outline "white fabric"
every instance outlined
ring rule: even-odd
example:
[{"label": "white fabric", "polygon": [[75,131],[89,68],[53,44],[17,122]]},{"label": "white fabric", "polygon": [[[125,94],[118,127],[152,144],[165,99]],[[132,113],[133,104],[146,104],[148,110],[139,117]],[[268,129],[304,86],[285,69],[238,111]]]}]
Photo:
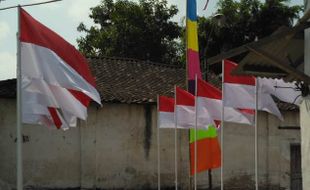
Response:
[{"label": "white fabric", "polygon": [[[224,121],[236,123],[246,124],[253,125],[254,123],[254,115],[241,113],[241,112],[233,108],[228,107],[224,107]],[[208,98],[202,97],[198,97],[197,100],[197,104],[198,106],[201,105],[208,109],[209,113],[213,119],[214,120],[216,120],[221,121],[222,117],[221,113],[222,111],[222,101],[217,99]]]},{"label": "white fabric", "polygon": [[43,79],[47,84],[61,87],[62,88],[77,90],[82,92],[91,98],[98,103],[101,104],[100,98],[99,94],[95,88],[90,84],[78,73],[66,63],[56,54],[51,50],[47,48],[33,44],[24,42],[21,42],[21,56],[22,62],[21,66],[22,68],[22,75],[31,78],[39,79]]},{"label": "white fabric", "polygon": [[174,116],[174,112],[159,112],[158,116],[159,118],[159,128],[175,128]]},{"label": "white fabric", "polygon": [[75,127],[77,124],[77,118],[83,119],[87,119],[87,108],[67,90],[69,89],[76,90],[81,92],[88,96],[100,104],[101,104],[99,94],[95,88],[90,84],[78,73],[66,63],[61,58],[48,48],[42,47],[31,43],[21,42],[22,76],[22,119],[24,123],[45,125],[50,127],[54,126],[53,120],[48,110],[48,107],[55,107],[62,124],[61,128],[66,129],[70,127]]},{"label": "white fabric", "polygon": [[191,128],[195,128],[195,107],[191,106],[183,106],[177,105],[175,108],[175,114],[177,114],[176,119],[177,117],[177,127],[180,128],[186,129]]},{"label": "white fabric", "polygon": [[296,89],[296,86],[294,82],[291,83],[285,82],[281,79],[272,79],[262,78],[258,78],[259,82],[259,92],[264,93],[268,93],[273,95],[282,101],[289,103],[295,104],[296,105],[300,105],[300,104],[302,100],[301,91]]},{"label": "white fabric", "polygon": [[269,94],[261,93],[262,94],[258,94],[258,110],[262,110],[270,113],[276,116],[282,121],[283,121],[283,117],[276,104],[273,99]]},{"label": "white fabric", "polygon": [[[55,127],[52,117],[49,112],[46,106],[40,105],[41,104],[29,103],[24,103],[22,107],[22,119],[24,123],[33,124],[37,124],[44,125],[48,127]],[[69,113],[63,110],[61,115],[58,110],[56,110],[60,119],[62,123],[61,129],[66,129],[70,127],[76,127],[77,121],[77,117],[76,117]]]},{"label": "white fabric", "polygon": [[[255,109],[255,86],[249,85],[236,84],[228,83],[224,83],[224,106],[227,107],[237,108],[248,109]],[[265,93],[264,94],[262,89],[258,94],[258,110],[261,110],[266,111],[276,116],[281,120],[283,120],[283,117],[277,106],[269,93]]]},{"label": "white fabric", "polygon": [[211,110],[210,110],[208,106],[205,102],[206,101],[201,101],[201,99],[200,97],[196,97],[197,107],[197,123],[198,128],[208,128],[209,125],[214,125],[215,127],[214,119],[210,113]]},{"label": "white fabric", "polygon": [[227,107],[250,109],[255,109],[255,86],[247,85],[236,84],[230,83],[224,83],[224,106]]},{"label": "white fabric", "polygon": [[[42,80],[33,79],[30,81],[27,77],[23,77],[22,82],[22,103],[23,113],[27,113],[27,117],[24,114],[23,122],[28,123],[37,121],[43,117],[34,117],[34,115],[41,115],[50,116],[49,111],[48,113],[47,107],[51,107],[58,108],[62,109],[62,116],[64,117],[63,122],[66,122],[65,127],[68,126],[75,127],[77,122],[77,117],[85,120],[87,116],[87,108],[78,101],[68,90],[55,86],[48,85]],[[28,117],[33,117],[36,119],[27,118]]]},{"label": "white fabric", "polygon": [[[195,128],[195,107],[193,106],[191,106],[177,105],[175,109],[175,113],[177,114],[177,128],[184,129]],[[205,117],[209,117],[206,111],[207,110],[199,110],[200,113],[197,118],[197,128],[200,129],[207,129],[209,124],[210,119],[213,124],[213,120]]]}]

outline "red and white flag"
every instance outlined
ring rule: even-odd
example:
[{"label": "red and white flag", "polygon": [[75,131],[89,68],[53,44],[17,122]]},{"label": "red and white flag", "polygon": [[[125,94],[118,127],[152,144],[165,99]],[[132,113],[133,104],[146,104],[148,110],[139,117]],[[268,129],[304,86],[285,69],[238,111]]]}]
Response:
[{"label": "red and white flag", "polygon": [[[191,128],[195,128],[196,123],[195,97],[190,93],[178,87],[176,87],[175,91],[176,103],[175,108],[175,112],[177,120],[177,124],[178,128],[184,128],[186,129]],[[214,122],[210,115],[206,109],[202,107],[198,108],[197,106],[197,128],[200,129],[207,129],[209,125],[214,124]]]},{"label": "red and white flag", "polygon": [[[23,122],[37,124],[50,124],[60,128],[66,128],[69,126],[76,126],[76,122],[77,118],[86,120],[87,114],[87,107],[92,99],[101,105],[100,97],[95,87],[95,80],[91,74],[86,59],[70,44],[57,34],[33,18],[24,10],[20,8],[20,38],[21,60],[22,92]],[[34,97],[32,98],[27,98],[26,95]]]},{"label": "red and white flag", "polygon": [[[224,98],[224,106],[227,107],[246,109],[255,109],[255,101],[256,81],[255,77],[247,76],[235,76],[231,75],[231,71],[237,67],[237,64],[231,61],[225,60],[223,61],[224,71],[223,77],[224,84],[223,82]],[[283,120],[282,114],[281,114],[274,101],[269,93],[263,93],[263,91],[258,91],[257,96],[258,94],[258,110],[266,111],[276,116],[280,119]]]},{"label": "red and white flag", "polygon": [[[213,120],[220,121],[221,121],[222,113],[221,115],[222,109],[222,92],[217,88],[207,82],[202,80],[203,79],[198,79],[197,84],[197,106],[198,110],[204,109],[209,111],[208,112],[211,116]],[[254,124],[254,114],[244,113],[242,111],[229,107],[224,107],[224,121],[236,123],[246,124],[250,125]]]},{"label": "red and white flag", "polygon": [[175,104],[175,99],[173,98],[168,97],[164,96],[159,96],[158,99],[158,120],[159,122],[158,127],[161,128],[175,128],[174,112]]}]

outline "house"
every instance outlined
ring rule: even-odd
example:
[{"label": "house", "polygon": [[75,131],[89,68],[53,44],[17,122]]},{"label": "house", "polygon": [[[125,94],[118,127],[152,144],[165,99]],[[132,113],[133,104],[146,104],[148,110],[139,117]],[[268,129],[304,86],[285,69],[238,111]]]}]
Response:
[{"label": "house", "polygon": [[[103,103],[103,107],[93,104],[89,108],[87,121],[78,121],[78,127],[65,131],[46,128],[41,126],[29,125],[23,125],[23,150],[24,186],[30,189],[64,189],[68,188],[87,189],[157,189],[157,122],[156,98],[157,94],[173,96],[173,88],[175,84],[185,88],[185,67],[128,59],[102,57],[89,59],[91,70],[96,78],[98,90]],[[275,117],[264,112],[259,112],[258,127],[259,186],[271,189],[288,189],[301,183],[300,172],[300,143],[299,112],[298,107],[280,102],[279,106],[286,120],[282,122]],[[250,126],[227,123],[225,127],[224,138],[224,186],[231,189],[254,189],[254,127]],[[0,189],[14,189],[16,182],[16,79],[0,81]],[[161,184],[162,189],[174,188],[174,129],[160,129],[161,138],[160,145],[161,159]],[[179,185],[180,189],[189,189],[190,184],[189,171],[189,143],[187,130],[179,130],[178,137],[178,156]],[[198,188],[207,188],[209,183],[206,171],[198,175]],[[217,168],[212,173],[213,186],[218,188],[220,184],[220,172]],[[217,76],[207,73],[208,79],[211,83],[219,84]]]},{"label": "house", "polygon": [[[296,183],[292,181],[291,188],[295,190],[308,189],[310,185],[310,168],[309,170],[310,158],[309,154],[310,142],[309,138],[310,134],[310,131],[308,126],[310,121],[309,100],[310,69],[309,58],[309,34],[310,36],[309,28],[310,26],[308,21],[310,17],[309,3],[305,0],[305,5],[306,7],[304,16],[301,18],[293,28],[281,27],[272,35],[259,40],[227,51],[209,59],[208,63],[212,65],[219,65],[219,61],[223,59],[233,59],[239,55],[238,67],[233,72],[233,74],[240,75],[248,75],[271,78],[281,78],[289,82],[296,82],[296,88],[302,92],[303,100],[300,106],[300,112],[296,117],[300,118],[301,133],[301,152],[295,153],[302,157],[301,162],[297,164],[302,166],[298,174],[291,171],[292,178],[299,178],[299,182],[296,181]],[[294,170],[294,163],[290,170]],[[291,159],[295,158],[292,152]],[[302,178],[302,186],[300,183]]]}]

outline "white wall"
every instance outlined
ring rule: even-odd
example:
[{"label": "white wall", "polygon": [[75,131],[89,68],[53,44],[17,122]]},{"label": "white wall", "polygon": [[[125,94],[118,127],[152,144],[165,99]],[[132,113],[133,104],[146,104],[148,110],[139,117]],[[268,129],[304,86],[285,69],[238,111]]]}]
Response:
[{"label": "white wall", "polygon": [[[93,106],[89,109],[89,116],[87,122],[80,122],[78,127],[65,132],[60,130],[54,130],[39,126],[24,125],[23,134],[29,139],[23,145],[24,182],[26,186],[53,188],[64,188],[73,187],[115,189],[119,188],[134,189],[157,189],[157,145],[156,112],[155,106],[151,106],[120,104],[105,104],[101,109]],[[299,130],[279,130],[277,126],[294,126],[299,125],[298,112],[286,112],[285,117],[285,122],[281,122],[271,115],[260,113],[259,122],[259,173],[260,185],[282,187],[289,189],[290,156],[289,147],[290,143],[299,143]],[[226,124],[224,139],[225,164],[224,169],[225,185],[232,188],[245,187],[249,188],[254,186],[254,127]],[[0,99],[0,189],[10,189],[15,186],[16,177],[15,166],[16,155],[15,142],[15,100]],[[162,187],[174,187],[174,129],[161,129],[161,151]],[[186,130],[180,130],[179,135],[179,181],[182,189],[188,189],[189,181],[188,175],[189,159],[188,134]],[[202,172],[199,176],[199,186],[204,188],[208,186],[207,172]],[[213,186],[219,186],[219,169],[213,171]]]}]

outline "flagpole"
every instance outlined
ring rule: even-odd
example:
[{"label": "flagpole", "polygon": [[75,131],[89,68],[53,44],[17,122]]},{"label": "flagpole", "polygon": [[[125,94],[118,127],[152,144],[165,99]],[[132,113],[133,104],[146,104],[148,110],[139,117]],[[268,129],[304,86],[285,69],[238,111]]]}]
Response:
[{"label": "flagpole", "polygon": [[195,76],[195,145],[194,143],[195,147],[195,160],[194,164],[195,162],[194,178],[194,190],[197,190],[197,73]]},{"label": "flagpole", "polygon": [[258,125],[257,127],[258,121],[258,78],[256,78],[255,95],[255,190],[258,190]]},{"label": "flagpole", "polygon": [[20,14],[21,8],[19,4],[17,11],[18,9],[18,24],[17,43],[17,74],[16,72],[17,78],[17,117],[16,136],[17,141],[16,139],[17,150],[16,154],[17,170],[17,190],[23,190],[23,178],[22,149],[22,132],[21,123],[22,107],[21,100],[22,96],[21,87],[21,54],[20,31],[21,33],[20,26]]},{"label": "flagpole", "polygon": [[176,86],[174,86],[175,96],[175,189],[177,190],[178,188],[178,176],[177,171],[178,173],[177,155],[177,116],[176,101],[177,97],[176,99]]},{"label": "flagpole", "polygon": [[222,101],[221,118],[221,168],[220,172],[221,186],[221,190],[224,190],[223,174],[224,160],[224,93],[225,95],[224,90],[224,60],[222,60]]},{"label": "flagpole", "polygon": [[159,122],[159,95],[157,95],[157,157],[158,163],[157,161],[158,166],[157,171],[158,169],[158,190],[160,190],[161,186],[160,175],[161,175],[160,168],[160,137]]}]

